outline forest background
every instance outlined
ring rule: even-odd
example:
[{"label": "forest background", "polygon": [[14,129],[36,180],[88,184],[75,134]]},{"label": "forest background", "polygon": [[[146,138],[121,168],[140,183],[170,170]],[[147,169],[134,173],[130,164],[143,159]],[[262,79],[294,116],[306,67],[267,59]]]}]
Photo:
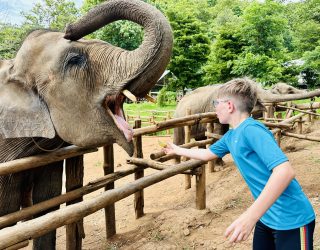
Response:
[{"label": "forest background", "polygon": [[[174,33],[174,42],[173,55],[168,68],[170,72],[167,77],[165,91],[171,91],[191,89],[201,86],[225,82],[235,77],[247,76],[266,86],[282,81],[294,85],[298,84],[298,75],[303,72],[309,88],[320,87],[320,0],[289,1],[216,0],[144,0],[164,12],[170,23]],[[24,18],[23,24],[16,25],[0,20],[0,59],[9,59],[13,58],[25,36],[32,30],[42,28],[63,31],[67,23],[74,21],[103,0],[84,0],[81,7],[77,8],[73,1],[63,0],[42,0],[42,2],[34,4],[30,11],[20,13]],[[89,38],[100,39],[129,50],[133,50],[138,47],[143,38],[143,31],[140,26],[128,21],[117,21],[90,35]]]}]

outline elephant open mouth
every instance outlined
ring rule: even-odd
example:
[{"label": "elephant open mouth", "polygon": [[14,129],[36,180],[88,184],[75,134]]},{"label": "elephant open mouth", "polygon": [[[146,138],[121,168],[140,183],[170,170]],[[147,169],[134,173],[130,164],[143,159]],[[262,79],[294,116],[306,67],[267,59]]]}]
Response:
[{"label": "elephant open mouth", "polygon": [[123,132],[124,135],[128,142],[132,141],[133,135],[133,129],[125,119],[124,114],[123,108],[123,104],[125,99],[125,96],[121,94],[116,94],[118,95],[107,96],[104,101],[103,105],[106,111],[112,118],[119,130]]}]

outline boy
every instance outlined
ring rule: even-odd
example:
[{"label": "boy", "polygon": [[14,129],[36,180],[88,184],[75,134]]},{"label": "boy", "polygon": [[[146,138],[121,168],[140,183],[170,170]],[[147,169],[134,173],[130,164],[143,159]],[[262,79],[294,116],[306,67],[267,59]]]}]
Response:
[{"label": "boy", "polygon": [[278,146],[271,132],[262,124],[249,117],[257,99],[256,83],[246,78],[231,80],[220,87],[214,104],[220,124],[228,124],[232,127],[222,138],[207,149],[185,149],[170,143],[164,149],[165,153],[173,153],[191,158],[207,161],[220,157],[221,158],[228,153],[231,154],[239,170],[255,199],[254,203],[237,219],[226,229],[225,236],[232,242],[239,242],[247,239],[254,227],[253,250],[288,250],[313,249],[313,233],[315,225],[315,214],[311,205],[296,179],[294,171],[285,155]]}]

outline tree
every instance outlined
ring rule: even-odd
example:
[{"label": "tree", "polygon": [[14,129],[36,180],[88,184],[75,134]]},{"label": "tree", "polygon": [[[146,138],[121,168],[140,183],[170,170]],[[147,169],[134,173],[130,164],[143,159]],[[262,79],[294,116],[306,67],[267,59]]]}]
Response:
[{"label": "tree", "polygon": [[216,17],[215,22],[216,32],[217,34],[211,46],[211,52],[207,62],[203,69],[205,73],[204,80],[203,78],[205,84],[210,84],[228,81],[237,75],[232,73],[234,62],[243,49],[244,44],[242,40],[240,31],[242,19],[236,15],[234,13],[231,9],[227,8]]},{"label": "tree", "polygon": [[[110,43],[121,48],[129,50],[133,50],[137,48],[141,43],[143,39],[143,30],[141,26],[135,23],[124,20],[120,20],[122,21],[117,21],[110,24],[97,31],[90,35],[90,39],[91,38],[99,39]],[[85,0],[82,8],[82,12],[87,12],[88,10],[101,3],[105,1],[101,0]]]},{"label": "tree", "polygon": [[33,7],[30,12],[24,13],[22,14],[25,16],[26,20],[25,24],[30,26],[34,28],[46,28],[59,31],[63,31],[67,23],[71,23],[77,19],[79,15],[79,11],[76,7],[74,2],[65,0],[42,0],[42,3],[36,3]]},{"label": "tree", "polygon": [[0,58],[3,59],[9,59],[13,58],[21,43],[26,33],[26,30],[20,27],[8,24],[0,23],[0,42],[1,46],[0,51]]},{"label": "tree", "polygon": [[172,59],[169,65],[169,70],[177,77],[176,81],[171,82],[170,88],[175,90],[177,89],[194,88],[203,85],[202,78],[203,74],[202,67],[206,62],[210,49],[209,45],[210,41],[202,29],[201,22],[194,17],[185,13],[179,12],[175,10],[171,10],[167,12],[174,34],[174,43]]},{"label": "tree", "polygon": [[284,36],[286,29],[288,28],[287,21],[283,16],[284,6],[271,0],[266,0],[264,3],[254,2],[245,9],[243,17],[242,37],[247,45],[245,46],[243,51],[234,62],[233,74],[241,76],[245,75],[253,78],[266,84],[271,84],[284,79],[282,74],[284,70],[283,63],[287,60]]},{"label": "tree", "polygon": [[308,79],[307,80],[308,87],[320,87],[320,46],[318,46],[312,51],[308,51],[304,53],[303,58],[305,59],[305,63],[303,66],[303,70],[306,74]]}]

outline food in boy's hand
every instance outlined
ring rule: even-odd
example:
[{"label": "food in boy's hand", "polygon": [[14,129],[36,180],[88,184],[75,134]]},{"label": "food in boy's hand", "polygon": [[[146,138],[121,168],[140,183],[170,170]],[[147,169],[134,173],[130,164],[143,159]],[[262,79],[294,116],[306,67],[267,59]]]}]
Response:
[{"label": "food in boy's hand", "polygon": [[162,141],[158,140],[158,144],[162,147],[165,148],[167,145],[168,144]]}]

